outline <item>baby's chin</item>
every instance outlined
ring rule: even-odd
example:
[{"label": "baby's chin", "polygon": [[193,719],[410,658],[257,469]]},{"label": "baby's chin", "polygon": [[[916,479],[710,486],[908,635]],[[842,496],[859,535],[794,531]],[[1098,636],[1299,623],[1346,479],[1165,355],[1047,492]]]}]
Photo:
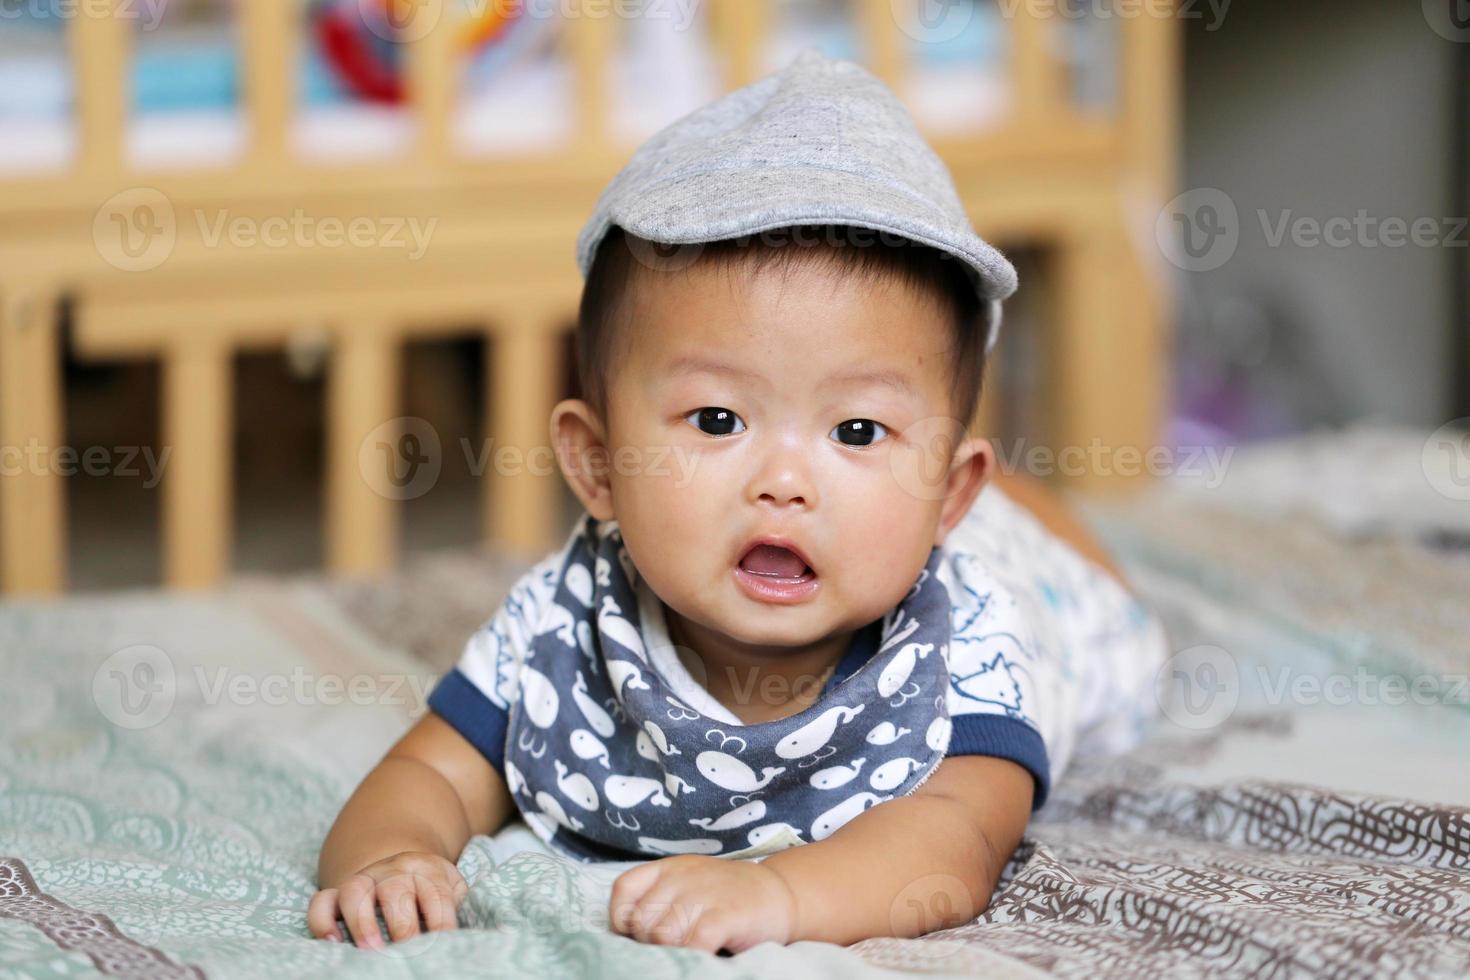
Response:
[{"label": "baby's chin", "polygon": [[[832,610],[813,607],[792,606],[713,611],[707,616],[697,614],[692,618],[708,629],[719,633],[730,640],[753,647],[766,648],[774,654],[797,650],[827,641],[835,636],[854,632],[859,627],[848,623],[852,616],[834,615]],[[881,612],[863,621],[870,622]]]}]

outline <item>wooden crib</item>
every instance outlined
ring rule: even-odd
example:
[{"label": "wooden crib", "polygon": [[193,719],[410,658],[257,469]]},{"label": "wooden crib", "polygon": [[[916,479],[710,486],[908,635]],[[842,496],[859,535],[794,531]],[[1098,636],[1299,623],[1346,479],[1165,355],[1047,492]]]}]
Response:
[{"label": "wooden crib", "polygon": [[[81,360],[155,359],[162,363],[162,443],[171,448],[161,508],[165,581],[171,587],[208,587],[230,573],[232,530],[232,357],[242,350],[283,347],[307,325],[329,336],[325,525],[327,562],[334,573],[374,573],[396,562],[399,502],[371,487],[359,471],[359,450],[367,433],[399,415],[396,380],[404,343],[478,324],[488,338],[486,432],[499,446],[545,446],[549,408],[559,396],[565,333],[574,320],[581,282],[573,260],[573,241],[599,190],[632,150],[609,134],[606,84],[610,30],[605,16],[568,19],[578,115],[575,142],[552,152],[483,160],[457,153],[450,138],[453,80],[449,16],[407,49],[408,90],[418,129],[408,158],[323,167],[294,159],[288,134],[294,109],[296,6],[279,0],[241,0],[238,10],[248,148],[231,166],[186,172],[138,172],[125,162],[129,25],[118,17],[78,16],[67,25],[74,69],[78,150],[66,172],[0,180],[0,447],[63,447],[61,344]],[[1153,445],[1163,418],[1167,374],[1164,287],[1140,243],[1173,185],[1178,26],[1170,16],[1122,18],[1118,111],[1109,117],[1083,113],[1069,103],[1055,43],[1054,3],[1007,2],[1014,112],[1004,124],[966,137],[935,137],[981,234],[1004,247],[1037,246],[1046,257],[1048,444]],[[252,249],[206,240],[184,215],[223,209],[245,218],[289,214],[299,208],[315,216],[437,216],[433,245],[419,260],[385,248]],[[20,466],[0,477],[0,591],[50,594],[65,589],[65,480],[49,466]],[[535,552],[559,537],[555,475],[524,472],[485,479],[484,536],[496,546]],[[769,0],[706,0],[728,89],[753,80],[770,23]],[[890,84],[903,78],[905,48],[888,0],[857,0],[868,65]],[[117,253],[113,225],[172,231],[167,261],[150,269],[146,251]]]}]

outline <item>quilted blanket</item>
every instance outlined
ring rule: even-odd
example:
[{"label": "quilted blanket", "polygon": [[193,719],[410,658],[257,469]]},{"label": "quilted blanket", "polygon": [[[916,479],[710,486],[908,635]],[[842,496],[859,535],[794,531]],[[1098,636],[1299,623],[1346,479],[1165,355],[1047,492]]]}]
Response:
[{"label": "quilted blanket", "polygon": [[[1136,585],[1165,616],[1175,656],[1160,674],[1161,723],[1149,741],[1121,758],[1079,757],[1031,825],[989,908],[974,922],[915,940],[873,939],[851,946],[766,944],[733,958],[639,944],[607,931],[607,889],[625,865],[579,866],[549,853],[521,823],[471,842],[459,864],[471,886],[456,932],[432,934],[377,952],[311,940],[304,921],[320,842],[348,792],[417,713],[467,623],[491,609],[514,568],[468,555],[434,557],[385,582],[245,581],[200,597],[141,592],[0,606],[0,976],[629,976],[881,976],[897,974],[1019,976],[1463,977],[1470,974],[1470,608],[1470,560],[1426,544],[1422,533],[1353,532],[1297,509],[1260,514],[1168,486],[1140,502],[1089,511]],[[451,632],[432,637],[423,623],[448,623]]]}]

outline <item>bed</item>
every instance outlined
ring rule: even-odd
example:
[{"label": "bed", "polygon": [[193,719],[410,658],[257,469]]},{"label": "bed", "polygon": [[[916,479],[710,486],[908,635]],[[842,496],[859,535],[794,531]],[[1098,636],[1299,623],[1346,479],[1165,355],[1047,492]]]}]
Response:
[{"label": "bed", "polygon": [[548,853],[521,822],[470,843],[459,865],[471,885],[458,932],[427,935],[378,953],[310,939],[304,922],[319,844],[348,792],[421,707],[428,687],[523,566],[518,560],[475,552],[424,556],[385,580],[245,579],[196,595],[149,591],[9,602],[0,618],[0,974],[175,976],[605,975],[618,977],[960,974],[999,976],[1464,976],[1470,973],[1470,615],[1469,517],[1436,487],[1435,460],[1417,433],[1356,428],[1239,450],[1217,488],[1166,480],[1141,498],[1084,505],[1087,518],[1114,546],[1129,576],[1166,619],[1175,656],[1161,676],[1159,726],[1130,754],[1076,761],[1033,823],[987,911],[974,922],[915,940],[873,939],[845,948],[813,943],[762,946],[732,958],[638,944],[606,930],[605,898],[622,865],[582,866]]}]

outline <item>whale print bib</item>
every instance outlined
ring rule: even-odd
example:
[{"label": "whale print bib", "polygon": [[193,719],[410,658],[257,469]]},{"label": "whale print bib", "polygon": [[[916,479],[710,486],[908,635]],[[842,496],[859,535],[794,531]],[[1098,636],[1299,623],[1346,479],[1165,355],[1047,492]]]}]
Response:
[{"label": "whale print bib", "polygon": [[680,699],[653,664],[640,627],[636,575],[616,523],[587,517],[569,549],[550,605],[521,667],[519,696],[510,703],[504,773],[515,803],[531,828],[552,847],[584,861],[633,860],[683,853],[746,858],[825,838],[868,808],[916,790],[944,757],[952,733],[947,700],[951,601],[937,573],[940,552],[936,547],[902,602],[882,619],[879,647],[868,661],[796,716],[742,726],[705,716]]}]

